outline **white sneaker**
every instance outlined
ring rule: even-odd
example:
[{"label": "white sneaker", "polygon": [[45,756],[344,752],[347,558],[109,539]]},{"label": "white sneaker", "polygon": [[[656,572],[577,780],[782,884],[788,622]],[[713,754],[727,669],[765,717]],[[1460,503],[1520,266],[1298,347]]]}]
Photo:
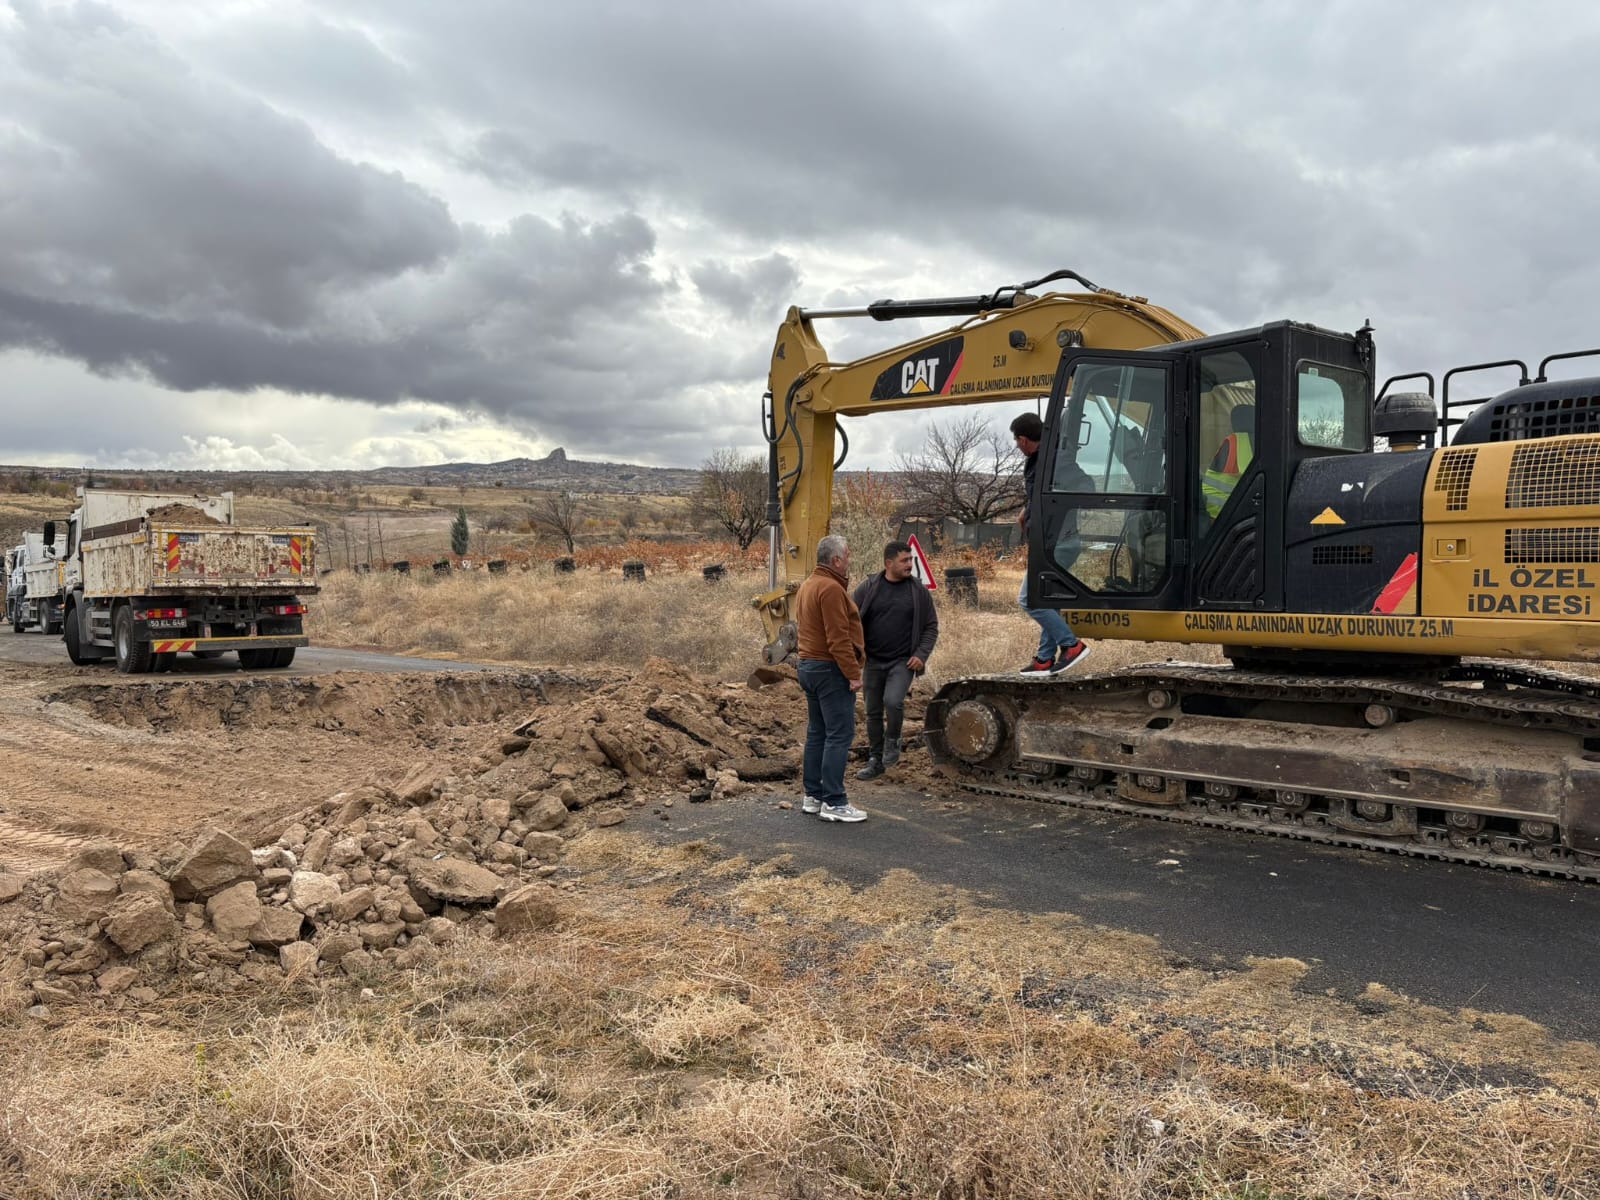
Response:
[{"label": "white sneaker", "polygon": [[869,814],[851,804],[847,803],[841,806],[826,805],[821,808],[818,815],[822,821],[854,823],[865,821]]},{"label": "white sneaker", "polygon": [[821,807],[821,803],[819,799],[815,797],[807,795],[803,799],[800,810],[803,814],[816,815],[819,811]]}]

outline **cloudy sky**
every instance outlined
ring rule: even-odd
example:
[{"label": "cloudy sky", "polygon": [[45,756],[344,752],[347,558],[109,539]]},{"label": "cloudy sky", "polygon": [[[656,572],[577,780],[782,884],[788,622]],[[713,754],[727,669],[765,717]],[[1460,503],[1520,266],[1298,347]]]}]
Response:
[{"label": "cloudy sky", "polygon": [[[1600,112],[1591,78],[1600,50],[1600,9],[1590,4],[1110,2],[1106,0],[548,3],[538,0],[0,1],[0,462],[193,467],[367,467],[545,454],[693,467],[717,446],[759,447],[758,402],[774,333],[786,307],[985,291],[1063,267],[1163,305],[1214,333],[1285,316],[1350,330],[1369,317],[1377,329],[1380,374],[1599,345],[1594,217],[1600,212]],[[852,466],[886,465],[921,438],[916,420],[881,418],[852,425]],[[829,323],[823,331],[837,357],[866,352],[913,331]]]}]

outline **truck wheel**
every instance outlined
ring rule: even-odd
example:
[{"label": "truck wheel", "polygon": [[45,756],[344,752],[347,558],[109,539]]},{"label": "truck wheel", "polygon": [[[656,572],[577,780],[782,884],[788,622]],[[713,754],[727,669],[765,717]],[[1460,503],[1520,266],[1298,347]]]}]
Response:
[{"label": "truck wheel", "polygon": [[271,667],[280,669],[289,667],[293,662],[297,648],[291,647],[277,649],[271,652],[272,656]]},{"label": "truck wheel", "polygon": [[83,655],[80,640],[79,622],[76,610],[67,610],[64,619],[64,632],[66,648],[70,661],[76,665],[85,665],[93,661]]},{"label": "truck wheel", "polygon": [[19,605],[14,602],[8,606],[8,617],[11,626],[11,630],[14,634],[23,632],[23,626],[19,614]]},{"label": "truck wheel", "polygon": [[132,609],[125,604],[117,610],[114,620],[115,663],[118,672],[124,674],[146,673],[150,670],[153,656],[149,642],[137,642],[134,637]]},{"label": "truck wheel", "polygon": [[248,670],[263,669],[272,665],[273,650],[253,649],[240,649],[238,653],[241,666]]},{"label": "truck wheel", "polygon": [[151,671],[157,673],[164,673],[171,670],[177,655],[172,652],[153,653],[151,663]]}]

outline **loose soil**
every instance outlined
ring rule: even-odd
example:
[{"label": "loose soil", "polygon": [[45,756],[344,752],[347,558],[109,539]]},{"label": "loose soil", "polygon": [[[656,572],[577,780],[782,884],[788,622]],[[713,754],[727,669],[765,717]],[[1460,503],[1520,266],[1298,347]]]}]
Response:
[{"label": "loose soil", "polygon": [[[706,845],[652,848],[628,824],[679,803],[776,803],[793,794],[805,705],[790,679],[756,691],[650,660],[634,671],[182,680],[0,667],[0,1195],[326,1197],[855,1195],[1188,1197],[1589,1195],[1600,1170],[1600,1053],[1507,1015],[1439,1012],[1375,987],[1358,1005],[1297,990],[1307,965],[1276,958],[1225,971],[1173,960],[1153,941],[1055,914],[1011,914],[897,871],[857,894],[822,872],[722,857]],[[91,910],[117,904],[153,923],[149,942]]]},{"label": "loose soil", "polygon": [[[312,679],[250,678],[220,681],[127,681],[96,668],[76,673],[91,681],[63,686],[42,683],[34,669],[0,665],[0,872],[26,873],[66,862],[74,847],[95,836],[127,848],[158,849],[213,824],[251,835],[283,816],[338,791],[402,772],[424,755],[450,769],[467,763],[496,722],[528,711],[543,680],[534,674],[378,676],[354,675]],[[580,682],[550,672],[548,690],[559,696],[579,688]]]}]

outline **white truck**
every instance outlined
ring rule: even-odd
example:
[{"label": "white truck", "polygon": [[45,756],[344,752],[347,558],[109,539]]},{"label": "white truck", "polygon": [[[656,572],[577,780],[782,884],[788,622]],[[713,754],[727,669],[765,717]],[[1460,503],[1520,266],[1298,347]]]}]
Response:
[{"label": "white truck", "polygon": [[41,532],[24,533],[24,541],[6,554],[6,616],[15,634],[33,626],[47,634],[61,632],[61,568],[53,547],[48,547]]},{"label": "white truck", "polygon": [[298,646],[307,645],[304,595],[318,591],[313,527],[245,528],[234,525],[234,494],[206,496],[79,488],[79,506],[63,529],[55,522],[46,523],[43,541],[61,558],[62,627],[68,655],[75,664],[113,658],[120,673],[168,669],[179,652],[214,658],[233,649],[246,669],[288,667]]}]

